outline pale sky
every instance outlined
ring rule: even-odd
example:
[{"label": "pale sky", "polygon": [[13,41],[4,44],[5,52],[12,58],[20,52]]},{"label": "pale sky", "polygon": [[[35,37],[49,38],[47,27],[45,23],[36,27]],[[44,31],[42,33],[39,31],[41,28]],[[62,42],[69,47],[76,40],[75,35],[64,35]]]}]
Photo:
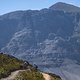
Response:
[{"label": "pale sky", "polygon": [[37,10],[38,8],[38,10],[43,8],[47,8],[56,3],[57,2],[64,2],[78,6],[80,6],[80,0],[0,0],[0,15],[10,12],[18,10],[29,10],[27,9]]}]

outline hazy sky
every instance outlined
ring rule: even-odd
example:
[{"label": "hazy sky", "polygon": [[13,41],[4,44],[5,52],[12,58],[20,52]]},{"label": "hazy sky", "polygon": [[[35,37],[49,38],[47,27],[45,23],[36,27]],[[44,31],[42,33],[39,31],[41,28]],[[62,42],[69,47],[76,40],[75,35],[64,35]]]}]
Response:
[{"label": "hazy sky", "polygon": [[80,6],[80,0],[0,0],[0,15],[13,11],[20,10],[34,9],[38,9],[47,8],[52,5],[56,3],[57,2],[64,2],[69,3],[75,5]]}]

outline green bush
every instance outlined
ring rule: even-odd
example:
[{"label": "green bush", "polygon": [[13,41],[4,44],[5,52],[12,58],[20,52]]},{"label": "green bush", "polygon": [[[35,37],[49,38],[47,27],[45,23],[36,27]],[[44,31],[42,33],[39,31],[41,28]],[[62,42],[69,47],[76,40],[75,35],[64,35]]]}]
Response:
[{"label": "green bush", "polygon": [[19,60],[16,58],[9,55],[4,54],[0,54],[0,78],[7,77],[9,75],[10,75],[11,72],[15,70],[20,69],[20,64],[24,63],[22,62],[24,61]]}]

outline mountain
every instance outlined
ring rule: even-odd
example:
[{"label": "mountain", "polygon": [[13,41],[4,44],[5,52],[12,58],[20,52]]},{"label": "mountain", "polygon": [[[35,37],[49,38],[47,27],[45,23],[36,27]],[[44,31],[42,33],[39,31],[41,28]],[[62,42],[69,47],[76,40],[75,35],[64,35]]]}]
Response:
[{"label": "mountain", "polygon": [[[58,5],[57,6],[60,4],[62,6],[64,5],[66,8],[71,9],[74,11],[66,11],[66,10],[64,7],[65,11],[61,9],[59,10],[54,10],[54,8],[51,8],[51,7],[47,9],[45,8],[41,10],[35,10],[17,11],[13,12],[0,16],[0,50],[6,54],[8,53],[9,54],[17,57],[18,58],[25,60],[28,60],[29,62],[34,63],[35,62],[40,68],[41,69],[45,71],[48,70],[48,71],[51,70],[54,72],[56,67],[57,69],[58,67],[57,71],[61,73],[60,75],[63,77],[65,73],[63,74],[60,69],[63,68],[65,61],[69,63],[65,65],[69,65],[71,61],[72,62],[73,62],[75,66],[80,66],[80,12],[77,11],[78,8],[74,6],[74,8],[77,8],[76,10],[70,7],[73,6],[65,3],[57,3],[52,6]],[[79,71],[80,67],[78,70],[75,70],[75,67],[71,66],[74,72],[73,74],[75,75],[76,71]],[[70,75],[66,76],[69,77],[70,77],[71,74],[70,72]],[[71,6],[68,8],[67,5]],[[66,79],[64,80],[68,80],[70,79]],[[80,74],[77,75],[80,76]],[[79,80],[79,79],[80,78],[76,79]],[[73,76],[75,77],[77,76]],[[53,70],[54,68],[54,71]]]},{"label": "mountain", "polygon": [[55,4],[50,7],[50,9],[63,11],[68,12],[80,12],[80,8],[71,4],[63,3],[64,2],[59,2]]},{"label": "mountain", "polygon": [[[5,55],[7,54],[0,53],[0,80],[28,80],[26,79],[31,80],[45,80],[43,76],[45,74],[44,71],[42,76],[41,72],[37,69],[35,68],[37,67],[35,67],[30,64],[29,63],[29,62],[21,60],[18,59],[10,55]],[[50,79],[53,80],[60,80],[62,79],[58,76],[54,74],[50,73],[45,73],[52,78]],[[23,67],[20,66],[24,65],[23,66]]]}]

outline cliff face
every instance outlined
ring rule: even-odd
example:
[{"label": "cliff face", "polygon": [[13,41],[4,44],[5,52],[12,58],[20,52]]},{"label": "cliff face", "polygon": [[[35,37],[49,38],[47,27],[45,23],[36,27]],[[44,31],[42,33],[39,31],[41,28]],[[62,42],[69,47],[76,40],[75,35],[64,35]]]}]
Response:
[{"label": "cliff face", "polygon": [[[0,16],[0,48],[2,52],[8,53],[15,56],[19,58],[26,59],[27,59],[31,62],[34,62],[42,68],[42,69],[47,68],[53,69],[53,65],[55,67],[59,67],[63,65],[64,61],[70,59],[68,60],[74,61],[75,64],[80,64],[80,14],[79,10],[80,8],[67,4],[61,3],[56,4],[52,6],[48,9],[43,9],[39,11],[37,10],[18,11],[13,12]],[[59,6],[62,6],[61,10],[60,8],[59,10]],[[53,7],[58,7],[58,9],[56,8]],[[69,10],[74,10],[74,12],[72,11]],[[64,6],[65,8],[62,7]],[[75,11],[74,9],[75,7]]]}]

